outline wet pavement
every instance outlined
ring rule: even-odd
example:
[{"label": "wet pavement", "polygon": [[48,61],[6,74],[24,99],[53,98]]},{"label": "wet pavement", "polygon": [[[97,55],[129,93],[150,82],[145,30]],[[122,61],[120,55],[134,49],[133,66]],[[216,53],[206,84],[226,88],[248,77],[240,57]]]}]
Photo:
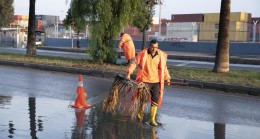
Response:
[{"label": "wet pavement", "polygon": [[7,66],[0,66],[0,139],[10,139],[8,138],[21,139],[35,138],[44,139],[72,139],[76,138],[81,139],[153,139],[157,138],[162,139],[227,139],[260,139],[260,97],[245,96],[230,94],[209,90],[201,90],[192,88],[166,87],[164,96],[163,105],[157,112],[157,121],[163,124],[162,126],[155,128],[149,126],[145,122],[149,121],[149,108],[145,110],[144,122],[140,123],[136,121],[131,121],[126,113],[114,115],[102,112],[102,101],[107,95],[113,80],[109,79],[83,76],[84,88],[88,95],[87,102],[95,106],[89,109],[75,109],[68,106],[74,102],[76,92],[78,75],[71,74],[30,69]]}]

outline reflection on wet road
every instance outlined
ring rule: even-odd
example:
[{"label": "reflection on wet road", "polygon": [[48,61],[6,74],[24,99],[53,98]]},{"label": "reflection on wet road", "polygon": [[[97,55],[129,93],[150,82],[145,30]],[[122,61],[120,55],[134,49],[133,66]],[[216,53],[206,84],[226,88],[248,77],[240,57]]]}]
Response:
[{"label": "reflection on wet road", "polygon": [[[107,138],[110,139],[121,139],[125,138],[130,139],[156,139],[154,137],[166,139],[202,139],[209,139],[213,138],[220,139],[224,138],[231,139],[257,139],[260,137],[259,126],[252,126],[218,123],[214,123],[210,121],[196,120],[196,118],[180,117],[174,115],[174,109],[169,110],[173,115],[168,114],[163,112],[163,110],[160,111],[157,120],[163,124],[163,127],[153,128],[145,123],[140,123],[136,121],[130,121],[128,115],[112,115],[108,113],[104,113],[101,111],[102,107],[102,103],[98,103],[90,109],[79,109],[69,108],[70,101],[46,98],[39,98],[13,96],[12,97],[0,96],[0,109],[1,113],[0,118],[0,135],[1,139],[10,138],[51,138],[60,139],[64,138],[93,139]],[[148,113],[145,113],[144,121],[148,121],[149,119]]]},{"label": "reflection on wet road", "polygon": [[76,138],[81,139],[153,139],[157,138],[162,139],[227,139],[260,139],[260,99],[256,97],[242,96],[207,90],[201,90],[189,88],[166,87],[163,102],[163,106],[158,110],[157,121],[162,123],[162,127],[152,128],[145,122],[149,121],[149,111],[147,108],[144,114],[144,123],[129,120],[130,116],[125,113],[114,115],[102,112],[102,101],[106,96],[113,80],[86,76],[85,75],[83,80],[85,89],[88,94],[87,102],[95,106],[89,109],[76,109],[68,107],[74,101],[75,97],[78,76],[72,74],[35,70],[23,68],[16,68],[5,66],[0,66],[0,139],[18,138],[25,139],[31,138],[56,139],[72,139]]}]

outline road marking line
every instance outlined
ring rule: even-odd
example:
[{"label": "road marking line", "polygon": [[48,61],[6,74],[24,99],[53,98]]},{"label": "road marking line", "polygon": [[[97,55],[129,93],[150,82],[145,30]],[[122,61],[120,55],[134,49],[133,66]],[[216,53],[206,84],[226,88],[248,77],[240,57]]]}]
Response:
[{"label": "road marking line", "polygon": [[178,67],[183,66],[184,66],[193,62],[186,62],[185,63],[174,65],[176,66],[180,66]]}]

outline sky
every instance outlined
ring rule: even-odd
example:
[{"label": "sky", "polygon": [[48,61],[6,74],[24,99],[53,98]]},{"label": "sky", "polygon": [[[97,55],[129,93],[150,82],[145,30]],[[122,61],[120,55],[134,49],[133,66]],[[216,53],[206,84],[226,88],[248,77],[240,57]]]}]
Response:
[{"label": "sky", "polygon": [[[161,17],[167,19],[171,19],[171,15],[174,14],[180,14],[201,13],[216,13],[220,12],[220,8],[221,0],[163,0],[164,2],[162,6],[161,7]],[[69,7],[69,2],[66,5],[66,1],[70,1],[71,0],[36,0],[36,14],[43,15],[59,15],[62,20],[65,16]],[[231,0],[231,12],[237,12],[244,11],[242,12],[252,13],[252,17],[260,17],[260,0]],[[29,11],[29,0],[14,0],[15,15],[28,15]],[[155,9],[156,10],[155,17],[159,17],[159,6],[156,6]]]}]

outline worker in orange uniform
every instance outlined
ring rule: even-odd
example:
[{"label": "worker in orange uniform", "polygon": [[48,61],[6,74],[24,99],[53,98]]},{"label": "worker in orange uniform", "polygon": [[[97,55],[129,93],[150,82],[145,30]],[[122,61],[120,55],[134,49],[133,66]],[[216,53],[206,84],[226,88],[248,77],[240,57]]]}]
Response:
[{"label": "worker in orange uniform", "polygon": [[[127,74],[126,78],[130,80],[130,75],[132,74],[136,67],[138,67],[138,72],[136,77],[136,81],[139,82],[143,82],[147,84],[150,89],[151,97],[150,118],[150,125],[154,126],[158,126],[158,125],[155,120],[156,113],[158,105],[159,107],[161,106],[164,88],[164,86],[165,80],[168,85],[170,84],[170,80],[171,78],[168,71],[166,63],[167,59],[167,54],[158,48],[158,44],[157,40],[153,39],[155,40],[151,40],[149,48],[147,48],[139,52],[136,57],[134,61],[130,63],[127,70]],[[138,115],[137,115],[140,120],[144,119],[143,118],[144,105],[143,105],[141,106],[140,106],[138,111]]]},{"label": "worker in orange uniform", "polygon": [[132,39],[130,35],[126,33],[121,33],[120,38],[120,42],[119,40],[118,46],[121,52],[121,48],[123,48],[125,57],[126,57],[127,62],[128,60],[128,64],[132,61],[133,61],[135,57],[135,47]]}]

